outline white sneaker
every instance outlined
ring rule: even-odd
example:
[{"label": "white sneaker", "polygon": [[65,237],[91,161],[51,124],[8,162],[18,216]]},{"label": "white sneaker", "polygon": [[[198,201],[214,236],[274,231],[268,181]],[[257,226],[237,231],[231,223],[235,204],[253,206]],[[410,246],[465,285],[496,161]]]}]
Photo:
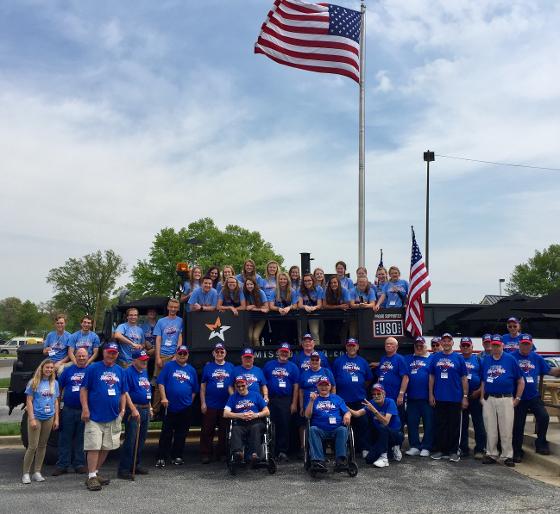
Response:
[{"label": "white sneaker", "polygon": [[416,456],[420,455],[421,451],[416,448],[413,447],[411,448],[404,453],[408,456]]},{"label": "white sneaker", "polygon": [[30,484],[31,482],[30,474],[28,473],[26,473],[22,475],[22,483],[25,484]]},{"label": "white sneaker", "polygon": [[369,452],[367,451],[369,450],[362,450],[362,458],[365,459],[366,459],[367,456]]},{"label": "white sneaker", "polygon": [[392,448],[394,459],[398,462],[402,460],[402,454],[399,446],[397,445],[396,445],[392,447]]},{"label": "white sneaker", "polygon": [[425,449],[424,449],[420,451],[420,456],[423,457],[429,457],[431,453],[430,452],[429,450]]},{"label": "white sneaker", "polygon": [[45,481],[45,479],[40,472],[36,472],[31,476],[32,480],[37,482],[41,482]]},{"label": "white sneaker", "polygon": [[389,465],[388,459],[384,457],[380,457],[372,464],[375,466],[379,468],[388,467]]}]

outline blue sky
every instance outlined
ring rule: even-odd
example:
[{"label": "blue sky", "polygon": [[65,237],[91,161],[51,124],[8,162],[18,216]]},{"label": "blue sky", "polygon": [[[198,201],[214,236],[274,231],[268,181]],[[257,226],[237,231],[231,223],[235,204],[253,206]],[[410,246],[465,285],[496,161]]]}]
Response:
[{"label": "blue sky", "polygon": [[[134,2],[7,0],[0,7],[0,148],[2,154],[0,298],[12,295],[37,301],[47,300],[53,292],[44,281],[49,269],[94,250],[114,248],[130,266],[146,256],[153,237],[163,226],[180,227],[208,215],[221,227],[231,222],[260,232],[290,264],[299,262],[299,251],[311,251],[315,264],[329,270],[340,257],[346,260],[352,273],[357,265],[357,85],[350,79],[295,70],[254,55],[252,48],[272,0]],[[415,225],[420,246],[424,247],[425,150],[480,159],[560,168],[560,53],[560,3],[552,1],[501,0],[371,0],[367,2],[366,129],[366,259],[368,268],[376,268],[379,248],[384,248],[386,264],[397,264],[407,279],[410,254],[410,225]],[[431,172],[431,301],[478,302],[485,293],[498,293],[498,278],[507,278],[514,265],[558,240],[560,173],[495,166],[437,158]],[[359,9],[359,1],[340,0],[339,5]]]}]

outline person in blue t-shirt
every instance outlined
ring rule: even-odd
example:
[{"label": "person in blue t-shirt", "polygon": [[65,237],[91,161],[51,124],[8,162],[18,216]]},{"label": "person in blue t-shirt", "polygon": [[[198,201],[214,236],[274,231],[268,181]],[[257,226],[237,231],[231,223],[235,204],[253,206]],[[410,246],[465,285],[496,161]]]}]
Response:
[{"label": "person in blue t-shirt", "polygon": [[521,399],[515,408],[514,417],[513,440],[514,462],[521,462],[523,455],[522,445],[523,445],[525,423],[529,409],[535,417],[537,436],[535,443],[536,452],[545,455],[549,455],[550,451],[547,439],[547,433],[549,422],[549,415],[540,396],[538,387],[540,376],[549,375],[560,377],[560,367],[551,368],[542,356],[533,351],[532,337],[528,334],[522,334],[519,345],[519,349],[511,354],[518,363],[525,385]]},{"label": "person in blue t-shirt", "polygon": [[[125,370],[125,379],[128,388],[127,407],[124,420],[125,426],[125,432],[123,445],[121,449],[120,461],[118,471],[118,478],[132,480],[135,474],[143,475],[148,474],[147,469],[141,466],[142,454],[152,413],[151,403],[151,386],[147,370],[149,356],[145,350],[133,350],[132,355],[132,365]],[[138,443],[136,448],[136,439]]]},{"label": "person in blue t-shirt", "polygon": [[[345,344],[346,353],[336,358],[333,364],[333,373],[337,388],[336,392],[345,402],[350,409],[361,409],[363,400],[367,398],[367,391],[373,379],[373,375],[367,361],[362,357],[358,355],[359,345],[357,339],[349,338]],[[353,422],[353,426],[356,436],[356,451],[361,452],[366,451],[367,421],[365,418],[356,418]]]},{"label": "person in blue t-shirt", "polygon": [[350,293],[354,287],[351,278],[346,276],[347,267],[345,261],[338,261],[335,265],[336,277],[338,278],[341,285],[343,287]]},{"label": "person in blue t-shirt", "polygon": [[265,273],[259,285],[261,289],[265,292],[268,301],[274,301],[275,294],[277,283],[277,277],[280,270],[279,264],[275,261],[269,261],[266,265]]},{"label": "person in blue t-shirt", "polygon": [[[481,390],[484,422],[487,435],[486,454],[483,459],[484,464],[494,464],[498,457],[498,438],[501,445],[501,456],[506,466],[514,468],[512,439],[514,419],[514,408],[519,404],[524,389],[525,383],[516,359],[509,354],[505,353],[500,335],[494,335],[492,339],[492,355],[485,358],[482,365]],[[511,393],[515,390],[515,396]]]},{"label": "person in blue t-shirt", "polygon": [[239,311],[245,310],[246,306],[246,301],[240,284],[235,277],[230,277],[226,282],[224,287],[218,295],[217,306],[217,310],[220,312],[230,311],[233,315],[238,316]]},{"label": "person in blue t-shirt", "polygon": [[385,308],[402,308],[406,306],[408,290],[408,281],[400,279],[400,272],[399,268],[395,266],[391,266],[389,269],[389,280],[385,285],[382,293],[377,305],[381,305],[384,304]]},{"label": "person in blue t-shirt", "polygon": [[[268,404],[268,391],[266,379],[261,369],[254,365],[254,351],[250,348],[245,348],[241,355],[241,365],[235,366],[233,374],[235,376],[243,375],[247,381],[247,387],[250,392],[256,392],[261,394]],[[230,394],[233,393],[233,388],[230,384]]]},{"label": "person in blue t-shirt", "polygon": [[453,352],[453,339],[450,333],[444,333],[441,338],[442,351],[432,356],[430,366],[429,389],[429,402],[435,409],[435,430],[434,447],[437,451],[431,454],[433,460],[448,459],[452,462],[458,462],[460,458],[459,447],[462,410],[468,408],[468,388],[467,369],[463,357]]},{"label": "person in blue t-shirt", "polygon": [[[338,276],[334,276],[329,279],[327,287],[325,291],[325,297],[322,308],[326,310],[337,310],[345,312],[350,308],[351,294],[342,284]],[[344,319],[328,319],[324,320],[324,324],[325,334],[337,334],[340,343],[342,346],[347,338],[349,323]],[[328,340],[325,342],[337,342]]]},{"label": "person in blue t-shirt", "polygon": [[[22,484],[28,484],[32,481],[41,482],[45,480],[41,473],[48,440],[52,429],[57,430],[59,422],[59,386],[55,378],[54,363],[51,359],[45,359],[38,367],[25,390],[27,415],[28,443],[23,462]],[[34,474],[30,476],[32,464],[34,465]]]},{"label": "person in blue t-shirt", "polygon": [[202,285],[193,292],[188,301],[189,310],[192,312],[203,311],[215,311],[218,300],[218,293],[212,286],[212,280],[208,277],[202,278]]},{"label": "person in blue t-shirt", "polygon": [[114,333],[114,338],[119,344],[119,358],[118,362],[123,368],[127,368],[132,362],[132,351],[141,351],[144,347],[144,332],[138,324],[139,312],[137,308],[133,307],[126,309],[127,323],[119,324]]},{"label": "person in blue t-shirt", "polygon": [[[315,350],[316,343],[312,335],[308,333],[304,335],[300,344],[302,349],[292,356],[291,360],[297,365],[301,373],[310,368],[310,356]],[[324,352],[318,350],[321,362],[321,367],[330,369],[330,364]]]},{"label": "person in blue t-shirt", "polygon": [[271,331],[271,338],[273,343],[280,343],[286,341],[296,342],[297,338],[297,333],[296,320],[291,318],[289,319],[281,319],[293,310],[297,310],[298,296],[297,292],[291,288],[289,277],[286,273],[280,272],[277,276],[277,282],[275,291],[273,297],[269,299],[268,307],[271,312],[275,312],[280,315],[280,319],[276,318],[270,321]]},{"label": "person in blue t-shirt", "polygon": [[373,386],[372,391],[372,403],[366,399],[362,402],[363,408],[356,410],[351,410],[352,416],[359,417],[367,415],[370,422],[371,440],[368,444],[368,452],[365,459],[367,463],[380,468],[389,466],[389,454],[392,454],[395,461],[400,461],[402,456],[400,450],[400,446],[403,441],[402,427],[396,404],[392,399],[386,397],[383,385],[378,383]]},{"label": "person in blue t-shirt", "polygon": [[275,445],[276,455],[281,463],[288,460],[287,454],[289,446],[290,424],[292,417],[297,411],[299,392],[299,368],[290,360],[291,350],[288,343],[282,343],[276,351],[277,358],[266,363],[263,370],[267,383],[269,398],[269,407],[271,415],[271,420],[274,424],[276,438]]},{"label": "person in blue t-shirt", "polygon": [[187,362],[189,355],[188,348],[183,345],[177,348],[175,360],[166,363],[157,379],[161,400],[161,404],[165,411],[159,441],[157,456],[156,467],[163,468],[166,464],[166,460],[170,455],[173,465],[184,465],[183,457],[186,438],[190,428],[192,416],[192,404],[196,395],[199,391],[198,377],[195,369]]},{"label": "person in blue t-shirt", "polygon": [[[434,416],[433,408],[429,402],[429,372],[431,360],[431,355],[428,351],[425,339],[420,335],[414,342],[414,354],[405,356],[405,361],[407,365],[409,374],[409,382],[407,388],[407,407],[406,411],[409,443],[410,448],[405,453],[409,456],[417,456],[426,457],[430,456],[433,442]],[[423,437],[420,443],[419,428],[421,418],[423,426]]]},{"label": "person in blue t-shirt", "polygon": [[86,315],[81,320],[81,329],[73,334],[70,339],[68,345],[68,357],[73,364],[76,364],[75,352],[80,348],[85,348],[88,354],[88,365],[96,360],[98,355],[100,344],[100,340],[97,334],[91,330],[93,322],[93,318]]},{"label": "person in blue t-shirt", "polygon": [[328,376],[324,375],[317,382],[318,392],[311,392],[305,411],[305,417],[310,420],[309,440],[310,448],[310,457],[312,469],[321,470],[326,469],[323,442],[328,439],[333,439],[335,443],[336,466],[340,467],[346,465],[346,443],[348,436],[348,427],[351,421],[351,413],[341,397],[331,392],[331,382]]},{"label": "person in blue t-shirt", "polygon": [[472,421],[475,437],[474,458],[480,461],[483,457],[486,444],[486,430],[485,432],[482,410],[482,405],[480,402],[480,390],[482,362],[479,356],[473,353],[473,345],[472,340],[468,337],[462,337],[460,343],[460,349],[467,368],[467,376],[469,387],[468,399],[469,401],[468,407],[463,411],[460,448],[462,456],[468,456],[470,452],[468,444],[469,436],[468,430],[469,424],[469,414]]},{"label": "person in blue t-shirt", "polygon": [[[246,259],[243,265],[242,272],[235,276],[242,287],[246,279],[251,279],[256,282],[260,284],[262,279],[258,273],[256,273],[256,265],[253,259]],[[224,285],[226,282],[227,278],[224,279]]]},{"label": "person in blue t-shirt", "polygon": [[120,447],[121,424],[124,415],[128,388],[124,376],[124,369],[116,364],[118,356],[118,345],[112,341],[103,346],[103,360],[92,364],[88,366],[80,389],[80,400],[82,407],[82,419],[85,423],[84,436],[84,449],[87,453],[88,477],[86,484],[89,491],[98,491],[110,481],[98,474],[110,451]]},{"label": "person in blue t-shirt", "polygon": [[[243,294],[245,298],[246,306],[247,311],[255,313],[269,313],[269,308],[267,298],[263,290],[261,290],[257,281],[250,278],[246,278],[243,287]],[[266,322],[266,319],[255,319],[251,316],[248,321],[248,340],[254,348],[260,346],[261,334]]]},{"label": "person in blue t-shirt", "polygon": [[57,476],[67,473],[70,466],[79,474],[84,474],[87,470],[85,464],[84,441],[84,423],[81,418],[82,411],[80,399],[80,390],[85,374],[88,358],[88,352],[86,348],[82,347],[76,350],[74,354],[76,364],[65,367],[58,380],[63,402],[63,407],[59,415],[61,419],[58,442],[58,459],[52,475]]},{"label": "person in blue t-shirt", "polygon": [[189,305],[189,301],[192,296],[196,290],[201,287],[203,276],[203,269],[199,266],[195,265],[189,272],[189,278],[183,284],[183,289],[180,302],[186,302],[186,310],[188,310]]},{"label": "person in blue t-shirt", "polygon": [[243,446],[247,444],[247,453],[250,457],[251,463],[255,463],[263,456],[259,456],[259,448],[261,444],[263,434],[265,429],[264,418],[270,415],[269,410],[263,397],[256,391],[249,391],[247,380],[244,375],[236,376],[234,384],[235,390],[226,403],[224,410],[224,418],[233,420],[230,441],[231,449],[235,461],[239,463],[244,460]]},{"label": "person in blue t-shirt", "polygon": [[145,349],[149,356],[153,357],[155,353],[156,340],[156,336],[154,332],[157,321],[157,309],[149,309],[146,313],[146,320],[141,326],[144,333],[144,343]]},{"label": "person in blue t-shirt", "polygon": [[374,310],[377,311],[381,308],[386,308],[385,298],[381,302],[381,298],[383,294],[384,288],[388,281],[387,271],[383,266],[377,268],[376,274],[376,278],[374,286],[377,298],[377,302]]},{"label": "person in blue t-shirt", "polygon": [[[311,314],[321,309],[324,301],[324,291],[320,285],[316,285],[313,275],[309,273],[305,273],[301,281],[301,285],[299,290],[298,305],[298,309],[304,311],[308,314]],[[307,316],[307,324],[314,340],[320,345],[320,319],[309,319]]]},{"label": "person in blue t-shirt", "polygon": [[48,358],[54,362],[55,368],[55,373],[58,374],[61,367],[69,361],[68,352],[68,345],[71,338],[71,334],[65,330],[66,322],[66,318],[62,315],[58,315],[55,319],[55,330],[48,333],[43,344],[43,352]]},{"label": "person in blue t-shirt", "polygon": [[234,376],[234,367],[232,363],[226,361],[226,347],[221,343],[216,343],[212,353],[213,361],[206,363],[203,369],[200,388],[200,400],[202,416],[202,422],[200,438],[200,446],[201,460],[203,464],[209,463],[213,453],[213,441],[216,428],[218,432],[218,443],[215,453],[216,459],[220,459],[226,452],[227,421],[223,416],[223,410],[229,397],[229,389],[233,382]]},{"label": "person in blue t-shirt", "polygon": [[[519,350],[520,344],[521,339],[523,335],[521,331],[521,323],[519,319],[515,317],[509,317],[506,326],[508,333],[501,336],[504,347],[504,351],[507,353],[512,353],[515,351]],[[532,351],[536,351],[536,346],[532,343]]]}]

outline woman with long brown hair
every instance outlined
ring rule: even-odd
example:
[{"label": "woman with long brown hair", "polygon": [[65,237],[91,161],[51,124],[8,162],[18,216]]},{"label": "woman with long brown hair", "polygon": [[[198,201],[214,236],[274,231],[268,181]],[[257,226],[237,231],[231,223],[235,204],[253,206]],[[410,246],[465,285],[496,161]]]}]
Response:
[{"label": "woman with long brown hair", "polygon": [[223,312],[229,310],[236,316],[238,316],[238,312],[245,309],[246,304],[244,295],[240,287],[238,280],[234,277],[229,277],[226,282],[225,286],[219,294],[217,304],[217,311]]},{"label": "woman with long brown hair", "polygon": [[[323,303],[323,309],[347,311],[350,307],[350,293],[341,283],[339,277],[335,275],[329,279],[325,295],[325,299]],[[325,320],[325,334],[332,333],[338,333],[340,344],[344,344],[347,336],[347,325],[345,320]]]},{"label": "woman with long brown hair", "polygon": [[[247,278],[243,285],[243,293],[245,297],[247,311],[256,312],[268,313],[269,307],[265,293],[260,288],[257,281],[249,278]],[[260,337],[266,321],[265,319],[249,319],[248,339],[253,347],[260,346]]]}]

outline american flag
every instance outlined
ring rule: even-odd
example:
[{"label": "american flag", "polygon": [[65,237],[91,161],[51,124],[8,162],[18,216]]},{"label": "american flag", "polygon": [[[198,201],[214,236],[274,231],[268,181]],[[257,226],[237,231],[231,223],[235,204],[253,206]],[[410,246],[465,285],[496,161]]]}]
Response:
[{"label": "american flag", "polygon": [[263,25],[255,47],[255,53],[263,54],[278,63],[310,71],[340,74],[351,78],[359,83],[360,79],[360,48],[361,12],[330,4],[313,4],[295,0],[276,0]]},{"label": "american flag", "polygon": [[431,285],[429,275],[415,237],[414,230],[412,230],[412,249],[408,299],[405,317],[405,328],[415,337],[422,335],[422,324],[424,320],[424,310],[421,295],[427,291]]}]

